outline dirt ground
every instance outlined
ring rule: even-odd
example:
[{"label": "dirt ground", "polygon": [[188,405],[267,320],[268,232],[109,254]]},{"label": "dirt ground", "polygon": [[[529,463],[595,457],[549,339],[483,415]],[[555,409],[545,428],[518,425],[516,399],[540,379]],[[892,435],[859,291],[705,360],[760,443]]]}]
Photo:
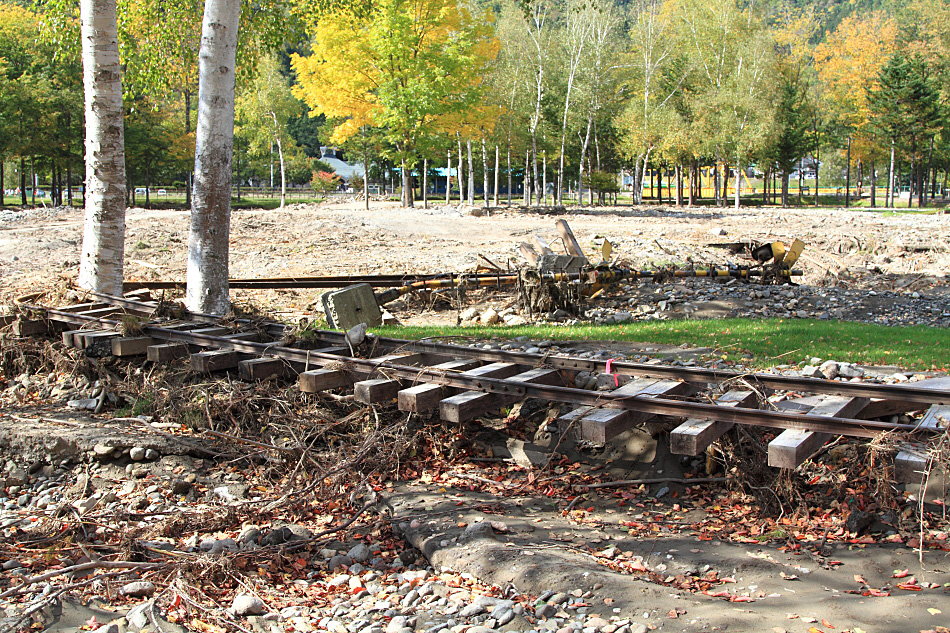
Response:
[{"label": "dirt ground", "polygon": [[[723,264],[736,259],[725,250],[709,244],[751,240],[758,243],[802,239],[807,245],[799,266],[805,273],[801,283],[817,286],[837,285],[874,290],[890,288],[950,293],[950,215],[893,214],[839,209],[739,209],[652,207],[589,208],[556,216],[498,208],[476,217],[468,207],[433,205],[428,209],[403,209],[391,202],[374,202],[368,212],[357,201],[320,205],[292,205],[280,211],[240,210],[232,212],[230,265],[233,278],[252,278],[317,275],[473,272],[482,254],[503,268],[520,266],[519,244],[537,233],[553,244],[559,242],[554,219],[566,219],[592,260],[604,238],[614,244],[614,257],[637,268],[675,264]],[[26,214],[0,223],[0,263],[3,273],[2,300],[63,279],[75,279],[82,235],[81,211],[60,209]],[[184,279],[189,215],[184,211],[130,209],[127,216],[126,278],[132,280],[167,280]],[[319,291],[235,292],[237,302],[245,296],[280,309],[304,312],[317,308]],[[415,323],[420,314],[396,314],[405,323]],[[438,315],[427,315],[422,321],[439,320]]]},{"label": "dirt ground", "polygon": [[[835,502],[810,519],[773,514],[762,525],[785,526],[799,538],[712,537],[700,526],[730,511],[741,497],[663,483],[589,491],[577,506],[524,482],[534,478],[530,471],[510,471],[494,483],[475,485],[490,472],[474,468],[462,474],[424,474],[386,489],[395,529],[438,569],[449,568],[518,593],[582,590],[593,612],[668,631],[900,633],[935,630],[950,623],[950,558],[945,526],[928,531],[929,547],[920,558],[906,526],[896,537],[849,534],[843,528],[847,508]],[[327,205],[294,205],[279,211],[234,211],[232,218],[231,272],[237,278],[319,275],[461,272],[474,270],[481,254],[502,267],[519,265],[518,244],[536,233],[555,243],[555,219],[566,218],[587,253],[605,238],[614,244],[614,255],[636,267],[686,262],[723,264],[733,257],[709,244],[745,240],[760,242],[802,240],[808,245],[801,261],[805,285],[950,293],[950,215],[888,214],[839,209],[805,210],[649,207],[583,210],[556,216],[500,208],[479,216],[456,206],[409,210],[378,202],[365,212],[360,201]],[[47,210],[0,217],[0,301],[40,289],[61,287],[76,276],[83,221],[79,210]],[[188,228],[187,212],[133,209],[127,214],[127,279],[184,279]],[[0,409],[1,443],[11,459],[44,445],[35,456],[61,449],[83,454],[101,440],[101,434],[75,439],[75,413],[15,405],[6,399]],[[571,453],[566,470],[576,458],[582,472],[608,474],[612,480],[678,476],[697,467],[664,453],[665,442],[634,434],[624,436],[612,451]],[[289,316],[317,311],[319,290],[237,292],[235,297]],[[23,439],[26,433],[11,426],[14,416],[30,420],[60,416],[69,432],[39,429],[53,444]],[[410,309],[396,315],[404,323],[455,322],[456,314]],[[730,580],[703,591],[677,586],[679,576],[710,575]],[[504,449],[485,439],[488,455],[504,457]],[[921,589],[897,587],[912,575]],[[495,519],[505,523],[492,529],[473,529]],[[69,622],[57,629],[72,632],[79,623]]]}]

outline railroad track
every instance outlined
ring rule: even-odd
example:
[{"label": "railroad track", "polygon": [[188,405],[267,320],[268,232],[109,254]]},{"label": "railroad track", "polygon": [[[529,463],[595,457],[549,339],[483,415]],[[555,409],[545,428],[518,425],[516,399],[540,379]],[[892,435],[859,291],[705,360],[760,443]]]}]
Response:
[{"label": "railroad track", "polygon": [[[674,454],[698,455],[736,424],[777,429],[777,435],[768,445],[768,462],[773,467],[794,468],[816,452],[834,435],[870,438],[897,431],[926,436],[946,432],[950,415],[950,376],[910,383],[890,385],[604,360],[565,355],[482,349],[443,343],[377,337],[354,348],[340,332],[313,330],[293,337],[285,325],[277,322],[224,321],[210,314],[180,313],[177,319],[157,316],[166,310],[142,291],[119,297],[90,293],[91,302],[55,308],[20,302],[31,318],[5,317],[19,336],[60,332],[63,341],[94,356],[144,356],[153,363],[167,363],[187,358],[196,372],[235,371],[247,381],[296,376],[301,391],[315,393],[341,389],[352,390],[355,401],[398,408],[406,412],[436,414],[449,423],[467,422],[530,397],[568,406],[558,420],[559,431],[575,440],[601,445],[659,415],[682,420],[669,434]],[[897,456],[898,479],[909,480],[926,465],[926,454],[906,449]],[[606,392],[573,387],[578,371],[612,375],[615,388]],[[913,425],[884,421],[896,415],[917,412]],[[138,332],[134,337],[119,333],[132,319]]]}]

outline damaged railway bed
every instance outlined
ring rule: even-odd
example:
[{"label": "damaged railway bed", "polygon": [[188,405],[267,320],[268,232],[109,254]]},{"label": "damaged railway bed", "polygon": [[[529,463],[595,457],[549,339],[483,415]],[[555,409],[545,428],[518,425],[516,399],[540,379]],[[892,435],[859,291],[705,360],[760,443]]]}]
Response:
[{"label": "damaged railway bed", "polygon": [[[947,522],[943,517],[950,378],[936,375],[894,384],[865,379],[790,376],[584,356],[543,349],[523,351],[379,337],[363,324],[341,332],[263,320],[195,314],[139,290],[120,297],[88,293],[83,303],[52,306],[25,299],[5,322],[4,370],[25,369],[6,390],[31,411],[3,415],[6,446],[18,446],[31,463],[8,462],[2,520],[4,569],[0,589],[8,629],[45,627],[63,632],[115,622],[119,630],[383,633],[525,631],[626,633],[665,630],[761,631],[763,621],[788,630],[910,631],[932,627],[934,613],[950,613]],[[86,376],[87,393],[73,394],[65,410],[44,402],[44,371]],[[61,360],[57,368],[32,357],[39,344]],[[90,603],[56,599],[69,591],[97,599]],[[349,303],[327,305],[339,317]]]}]

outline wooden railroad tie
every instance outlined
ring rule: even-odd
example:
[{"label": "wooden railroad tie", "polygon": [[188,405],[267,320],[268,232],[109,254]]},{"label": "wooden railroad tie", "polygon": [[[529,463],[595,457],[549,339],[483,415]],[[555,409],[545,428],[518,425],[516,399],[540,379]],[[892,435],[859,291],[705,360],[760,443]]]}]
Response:
[{"label": "wooden railroad tie", "polygon": [[[819,449],[832,436],[825,433],[819,433],[806,430],[786,429],[768,444],[768,465],[774,467],[794,469]],[[853,418],[858,415],[865,406],[871,401],[867,398],[849,398],[841,396],[830,396],[807,412],[813,415]]]},{"label": "wooden railroad tie", "polygon": [[[569,435],[574,439],[602,445],[624,432],[651,419],[655,415],[640,411],[625,409],[578,407],[557,419],[562,434],[571,428]],[[635,396],[654,397],[662,397],[676,395],[689,395],[695,391],[697,387],[685,382],[647,378],[637,378],[608,393],[613,397],[631,397]]]}]

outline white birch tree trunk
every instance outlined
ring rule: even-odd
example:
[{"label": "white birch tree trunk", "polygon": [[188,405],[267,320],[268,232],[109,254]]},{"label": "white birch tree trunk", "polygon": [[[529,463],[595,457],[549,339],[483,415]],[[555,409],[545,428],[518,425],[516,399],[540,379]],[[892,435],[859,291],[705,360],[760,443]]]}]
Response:
[{"label": "white birch tree trunk", "polygon": [[235,81],[235,63],[241,2],[237,0],[206,0],[199,57],[199,99],[196,135],[195,170],[187,268],[186,307],[192,311],[224,315],[231,309],[228,290],[231,169],[233,142]]},{"label": "white birch tree trunk", "polygon": [[[740,206],[741,177],[741,163],[738,156],[737,156],[735,184],[734,205],[735,210],[739,210]],[[787,191],[787,177],[786,175],[785,186]]]},{"label": "white birch tree trunk", "polygon": [[483,138],[481,142],[482,150],[483,174],[483,193],[484,205],[486,209],[490,207],[489,190],[489,165],[486,144]]},{"label": "white birch tree trunk", "polygon": [[450,204],[451,180],[451,173],[452,165],[451,154],[451,150],[447,150],[447,162],[446,185],[446,205]]},{"label": "white birch tree trunk", "polygon": [[279,125],[276,113],[270,112],[274,125],[275,132],[274,137],[278,150],[281,185],[280,201],[279,208],[284,209],[286,198],[286,177],[285,160],[279,130]]},{"label": "white birch tree trunk", "polygon": [[[890,157],[888,181],[889,181],[887,198],[889,207],[896,207],[896,203],[894,199],[895,169],[895,144],[892,142],[890,149]],[[816,189],[817,191],[817,184]]]},{"label": "white birch tree trunk", "polygon": [[496,143],[495,148],[494,178],[493,197],[493,206],[498,207],[499,205],[499,180],[500,158],[499,146]]},{"label": "white birch tree trunk", "polygon": [[124,255],[126,188],[123,111],[115,0],[81,0],[80,7],[84,93],[85,97],[85,162],[86,166],[84,230],[78,284],[83,288],[113,295],[122,295]]},{"label": "white birch tree trunk", "polygon": [[428,185],[427,180],[428,163],[428,159],[426,157],[423,161],[422,188],[423,208],[428,210],[428,204],[427,189]]},{"label": "white birch tree trunk", "polygon": [[469,139],[467,143],[468,173],[468,203],[470,206],[474,206],[475,185],[474,184],[474,165],[473,161],[471,140]]},{"label": "white birch tree trunk", "polygon": [[546,169],[547,167],[546,150],[542,150],[542,178],[541,197],[543,201],[541,204],[547,206],[547,173]]},{"label": "white birch tree trunk", "polygon": [[523,182],[523,201],[525,206],[529,206],[531,198],[531,188],[529,168],[530,160],[530,148],[526,148],[524,173]]},{"label": "white birch tree trunk", "polygon": [[465,203],[466,194],[464,186],[464,156],[463,149],[460,137],[458,137],[458,165],[457,172],[459,188],[459,204],[462,205]]}]

